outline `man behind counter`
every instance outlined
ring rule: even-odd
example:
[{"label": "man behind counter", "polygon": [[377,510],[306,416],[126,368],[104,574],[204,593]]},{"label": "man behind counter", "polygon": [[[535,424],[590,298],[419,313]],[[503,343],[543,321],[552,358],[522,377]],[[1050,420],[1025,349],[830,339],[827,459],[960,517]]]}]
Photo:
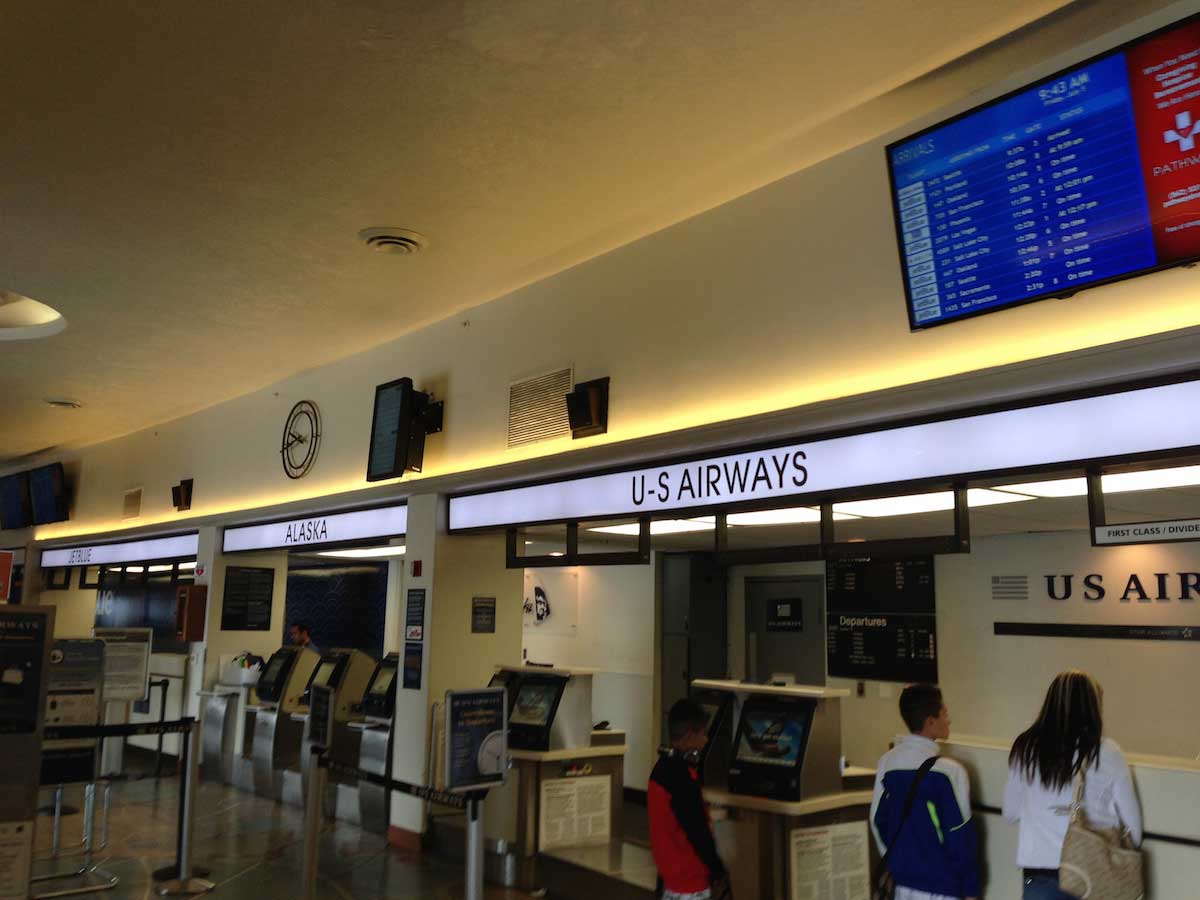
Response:
[{"label": "man behind counter", "polygon": [[307,623],[301,622],[293,622],[289,627],[289,635],[291,643],[294,645],[306,648],[320,654],[320,650],[312,640],[311,629]]}]

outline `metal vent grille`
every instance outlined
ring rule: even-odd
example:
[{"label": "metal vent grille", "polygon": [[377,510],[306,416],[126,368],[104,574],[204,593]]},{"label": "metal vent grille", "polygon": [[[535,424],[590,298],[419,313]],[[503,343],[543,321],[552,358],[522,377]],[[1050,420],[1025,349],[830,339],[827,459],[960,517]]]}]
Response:
[{"label": "metal vent grille", "polygon": [[991,580],[991,592],[993,600],[1027,600],[1029,596],[1029,577],[1025,575],[992,575]]},{"label": "metal vent grille", "polygon": [[140,516],[143,489],[139,487],[135,489],[124,492],[123,496],[122,513],[122,518],[127,519],[136,518]]},{"label": "metal vent grille", "polygon": [[573,369],[567,368],[515,383],[510,386],[508,436],[507,444],[509,448],[569,435],[570,430],[565,396],[573,389]]}]

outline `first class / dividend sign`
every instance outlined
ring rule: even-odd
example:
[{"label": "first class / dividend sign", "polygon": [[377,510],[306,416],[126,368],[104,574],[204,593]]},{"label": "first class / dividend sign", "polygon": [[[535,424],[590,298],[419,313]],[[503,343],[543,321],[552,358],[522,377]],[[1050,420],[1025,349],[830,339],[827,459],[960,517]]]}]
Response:
[{"label": "first class / dividend sign", "polygon": [[826,561],[827,639],[828,674],[832,676],[868,680],[937,683],[937,659],[934,570],[932,555],[898,560],[864,557]]}]

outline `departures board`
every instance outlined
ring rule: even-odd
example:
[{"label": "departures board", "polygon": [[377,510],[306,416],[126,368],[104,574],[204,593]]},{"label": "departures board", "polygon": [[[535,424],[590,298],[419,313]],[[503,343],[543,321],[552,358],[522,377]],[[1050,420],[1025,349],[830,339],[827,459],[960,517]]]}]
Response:
[{"label": "departures board", "polygon": [[887,153],[910,323],[914,330],[1047,297],[1068,296],[1086,287],[1196,260],[1200,255],[1200,57],[1200,19],[1190,18],[889,146]]},{"label": "departures board", "polygon": [[932,555],[899,559],[860,557],[826,561],[827,663],[829,676],[866,680],[936,683],[938,678],[934,563]]}]

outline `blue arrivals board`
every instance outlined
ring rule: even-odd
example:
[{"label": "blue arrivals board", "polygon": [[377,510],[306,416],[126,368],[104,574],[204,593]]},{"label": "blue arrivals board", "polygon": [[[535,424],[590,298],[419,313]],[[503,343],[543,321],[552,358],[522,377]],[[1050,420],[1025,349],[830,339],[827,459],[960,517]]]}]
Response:
[{"label": "blue arrivals board", "polygon": [[1047,297],[1069,295],[1085,287],[1196,260],[1200,255],[1200,169],[1190,169],[1200,161],[1200,22],[1193,18],[1131,43],[1098,58],[889,146],[887,153],[910,323],[916,329]]}]

